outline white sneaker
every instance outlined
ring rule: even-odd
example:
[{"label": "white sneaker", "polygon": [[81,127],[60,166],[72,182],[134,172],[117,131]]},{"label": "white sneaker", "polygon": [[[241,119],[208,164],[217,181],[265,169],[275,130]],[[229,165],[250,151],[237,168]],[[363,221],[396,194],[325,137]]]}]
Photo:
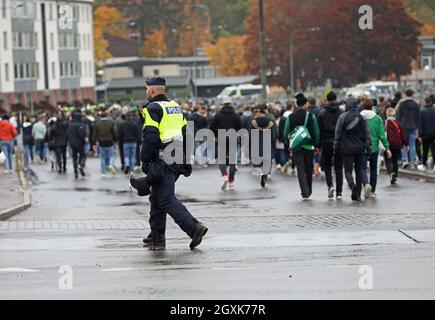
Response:
[{"label": "white sneaker", "polygon": [[368,199],[369,199],[372,193],[372,186],[369,184],[368,184],[364,186],[365,192],[365,198]]},{"label": "white sneaker", "polygon": [[328,193],[328,197],[329,199],[333,199],[334,197],[335,192],[335,188],[334,187],[330,187],[332,188],[329,188]]},{"label": "white sneaker", "polygon": [[116,175],[116,170],[111,164],[110,166],[109,164],[108,169],[112,174],[112,175]]},{"label": "white sneaker", "polygon": [[425,165],[421,164],[422,165],[418,165],[418,170],[421,171],[425,172],[427,168],[426,167]]},{"label": "white sneaker", "polygon": [[235,181],[233,181],[229,183],[229,190],[234,190],[235,188]]},{"label": "white sneaker", "polygon": [[221,184],[221,188],[224,192],[227,189],[229,180],[228,177],[229,176],[224,176],[223,175]]},{"label": "white sneaker", "polygon": [[101,176],[101,178],[105,179],[107,176],[105,173],[102,173]]}]

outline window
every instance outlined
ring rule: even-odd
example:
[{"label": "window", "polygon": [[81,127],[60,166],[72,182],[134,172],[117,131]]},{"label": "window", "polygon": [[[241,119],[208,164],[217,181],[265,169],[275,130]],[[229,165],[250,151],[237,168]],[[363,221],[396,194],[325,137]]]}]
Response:
[{"label": "window", "polygon": [[55,64],[53,61],[51,65],[52,69],[52,79],[56,79],[56,77]]},{"label": "window", "polygon": [[3,32],[3,41],[4,39],[3,44],[4,50],[8,50],[8,41],[7,32],[5,32],[7,31]]},{"label": "window", "polygon": [[33,78],[33,76],[34,76],[32,71],[34,70],[31,70],[31,65],[29,64],[25,64],[25,71],[24,78]]},{"label": "window", "polygon": [[6,18],[7,17],[6,8],[6,0],[2,0],[2,14],[3,18]]},{"label": "window", "polygon": [[63,64],[61,61],[60,66],[60,77],[63,77],[64,73]]},{"label": "window", "polygon": [[19,64],[19,78],[22,79],[25,77],[24,74],[24,66],[23,64]]},{"label": "window", "polygon": [[51,2],[49,5],[49,19],[50,21],[53,20],[53,5]]},{"label": "window", "polygon": [[51,50],[54,50],[54,33],[50,33],[50,44]]},{"label": "window", "polygon": [[18,79],[18,74],[19,76],[18,71],[18,64],[15,64],[14,67],[14,79]]},{"label": "window", "polygon": [[5,81],[8,82],[9,82],[9,64],[7,63],[5,63]]}]

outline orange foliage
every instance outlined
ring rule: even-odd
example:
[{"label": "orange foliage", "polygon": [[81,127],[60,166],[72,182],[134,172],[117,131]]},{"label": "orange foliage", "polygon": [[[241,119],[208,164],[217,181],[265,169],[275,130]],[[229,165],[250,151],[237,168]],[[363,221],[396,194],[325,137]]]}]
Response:
[{"label": "orange foliage", "polygon": [[238,76],[247,74],[248,70],[248,66],[245,57],[245,46],[246,36],[231,36],[227,37],[221,38],[214,44],[205,44],[204,47],[207,55],[211,60],[211,64],[219,66],[219,74],[222,76]]},{"label": "orange foliage", "polygon": [[145,42],[141,50],[141,54],[146,57],[163,57],[167,56],[167,49],[165,39],[165,31],[164,27],[159,29],[155,30],[146,36]]}]

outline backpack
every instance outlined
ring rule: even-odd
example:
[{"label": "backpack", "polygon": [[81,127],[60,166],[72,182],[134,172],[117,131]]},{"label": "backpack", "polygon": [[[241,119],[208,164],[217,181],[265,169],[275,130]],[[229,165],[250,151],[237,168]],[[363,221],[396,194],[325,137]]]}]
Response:
[{"label": "backpack", "polygon": [[[400,128],[398,124],[395,120],[391,119],[387,119],[385,126],[385,129],[387,133],[387,138],[391,146],[398,149],[401,149],[403,145],[402,137],[402,133]],[[395,129],[391,130],[388,130],[388,124],[390,121],[391,123]]]},{"label": "backpack", "polygon": [[289,145],[290,149],[294,152],[300,151],[305,145],[309,144],[309,143],[312,139],[308,129],[307,130],[307,125],[310,113],[307,111],[304,125],[296,127],[289,135]]}]

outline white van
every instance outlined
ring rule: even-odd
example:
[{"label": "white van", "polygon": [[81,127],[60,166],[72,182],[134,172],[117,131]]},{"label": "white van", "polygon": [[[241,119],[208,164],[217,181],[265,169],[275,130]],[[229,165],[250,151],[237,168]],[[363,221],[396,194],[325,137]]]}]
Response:
[{"label": "white van", "polygon": [[[225,97],[229,97],[233,99],[243,99],[252,97],[261,96],[262,94],[262,85],[244,84],[240,85],[227,87],[217,96],[217,99],[221,100]],[[269,92],[269,88],[266,88],[267,92],[268,94]]]}]

